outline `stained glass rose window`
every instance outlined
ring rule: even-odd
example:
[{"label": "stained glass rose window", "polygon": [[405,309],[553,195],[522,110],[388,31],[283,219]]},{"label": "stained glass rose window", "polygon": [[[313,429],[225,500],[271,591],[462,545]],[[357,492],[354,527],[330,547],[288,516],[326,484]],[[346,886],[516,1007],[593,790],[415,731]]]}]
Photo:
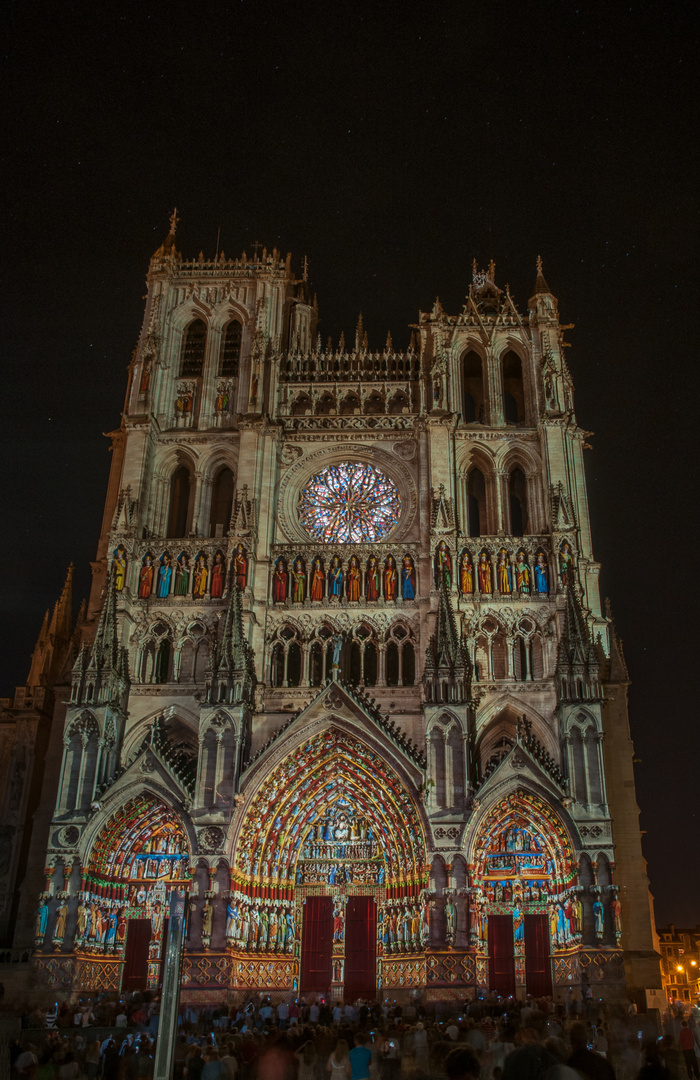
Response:
[{"label": "stained glass rose window", "polygon": [[399,518],[400,502],[398,491],[392,480],[374,466],[357,462],[345,462],[327,467],[314,476],[302,490],[298,510],[300,522],[314,540],[327,543],[355,543],[380,541],[393,527]]}]

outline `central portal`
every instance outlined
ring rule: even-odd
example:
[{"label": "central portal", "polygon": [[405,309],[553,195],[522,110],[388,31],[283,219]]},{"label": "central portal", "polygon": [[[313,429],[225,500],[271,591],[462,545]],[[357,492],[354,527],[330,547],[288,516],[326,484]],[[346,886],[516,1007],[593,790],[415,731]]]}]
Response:
[{"label": "central portal", "polygon": [[377,904],[374,896],[370,895],[344,897],[308,896],[305,901],[302,929],[300,990],[302,994],[318,995],[354,1001],[358,998],[374,998],[376,991],[376,960]]}]

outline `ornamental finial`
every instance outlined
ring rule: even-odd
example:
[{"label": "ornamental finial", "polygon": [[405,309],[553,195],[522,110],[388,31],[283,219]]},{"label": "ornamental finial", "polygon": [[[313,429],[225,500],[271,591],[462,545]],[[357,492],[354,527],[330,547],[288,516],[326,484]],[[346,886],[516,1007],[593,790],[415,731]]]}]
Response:
[{"label": "ornamental finial", "polygon": [[175,207],[171,215],[169,220],[170,224],[170,234],[174,236],[176,232],[176,228],[179,221],[179,218],[177,214],[177,208]]}]

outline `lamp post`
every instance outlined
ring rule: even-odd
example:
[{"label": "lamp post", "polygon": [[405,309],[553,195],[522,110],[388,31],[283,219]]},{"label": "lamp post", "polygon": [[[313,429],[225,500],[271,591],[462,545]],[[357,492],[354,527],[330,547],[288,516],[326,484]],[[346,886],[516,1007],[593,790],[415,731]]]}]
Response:
[{"label": "lamp post", "polygon": [[169,921],[165,952],[160,1014],[154,1069],[154,1080],[170,1080],[172,1074],[179,1007],[182,958],[186,924],[187,908],[187,891],[183,889],[173,889],[170,894]]}]

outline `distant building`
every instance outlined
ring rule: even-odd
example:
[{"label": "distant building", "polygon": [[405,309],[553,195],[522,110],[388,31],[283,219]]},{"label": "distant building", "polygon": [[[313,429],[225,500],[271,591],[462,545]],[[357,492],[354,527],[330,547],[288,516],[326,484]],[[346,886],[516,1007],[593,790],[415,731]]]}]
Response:
[{"label": "distant building", "polygon": [[185,994],[199,1001],[262,990],[350,999],[384,993],[562,995],[572,986],[611,999],[660,985],[647,880],[641,849],[627,712],[628,674],[609,614],[601,609],[582,462],[586,433],[577,424],[557,305],[538,264],[534,292],[524,313],[496,282],[495,267],[474,271],[462,311],[449,315],[438,302],[419,316],[408,349],[371,349],[360,317],[353,342],[322,343],[315,297],[277,251],[184,260],[176,247],[174,216],[169,236],[150,261],[144,322],[130,368],[122,425],[112,435],[112,466],[90,601],[73,632],[66,597],[42,632],[28,685],[2,711],[6,797],[2,898],[18,946],[33,946],[37,984],[68,990],[157,988],[168,896],[175,884],[189,888],[191,920],[182,977]]},{"label": "distant building", "polygon": [[671,923],[668,927],[657,929],[661,955],[661,968],[663,988],[669,1001],[693,1004],[698,1004],[700,993],[700,926],[696,926],[693,930],[678,929]]}]

